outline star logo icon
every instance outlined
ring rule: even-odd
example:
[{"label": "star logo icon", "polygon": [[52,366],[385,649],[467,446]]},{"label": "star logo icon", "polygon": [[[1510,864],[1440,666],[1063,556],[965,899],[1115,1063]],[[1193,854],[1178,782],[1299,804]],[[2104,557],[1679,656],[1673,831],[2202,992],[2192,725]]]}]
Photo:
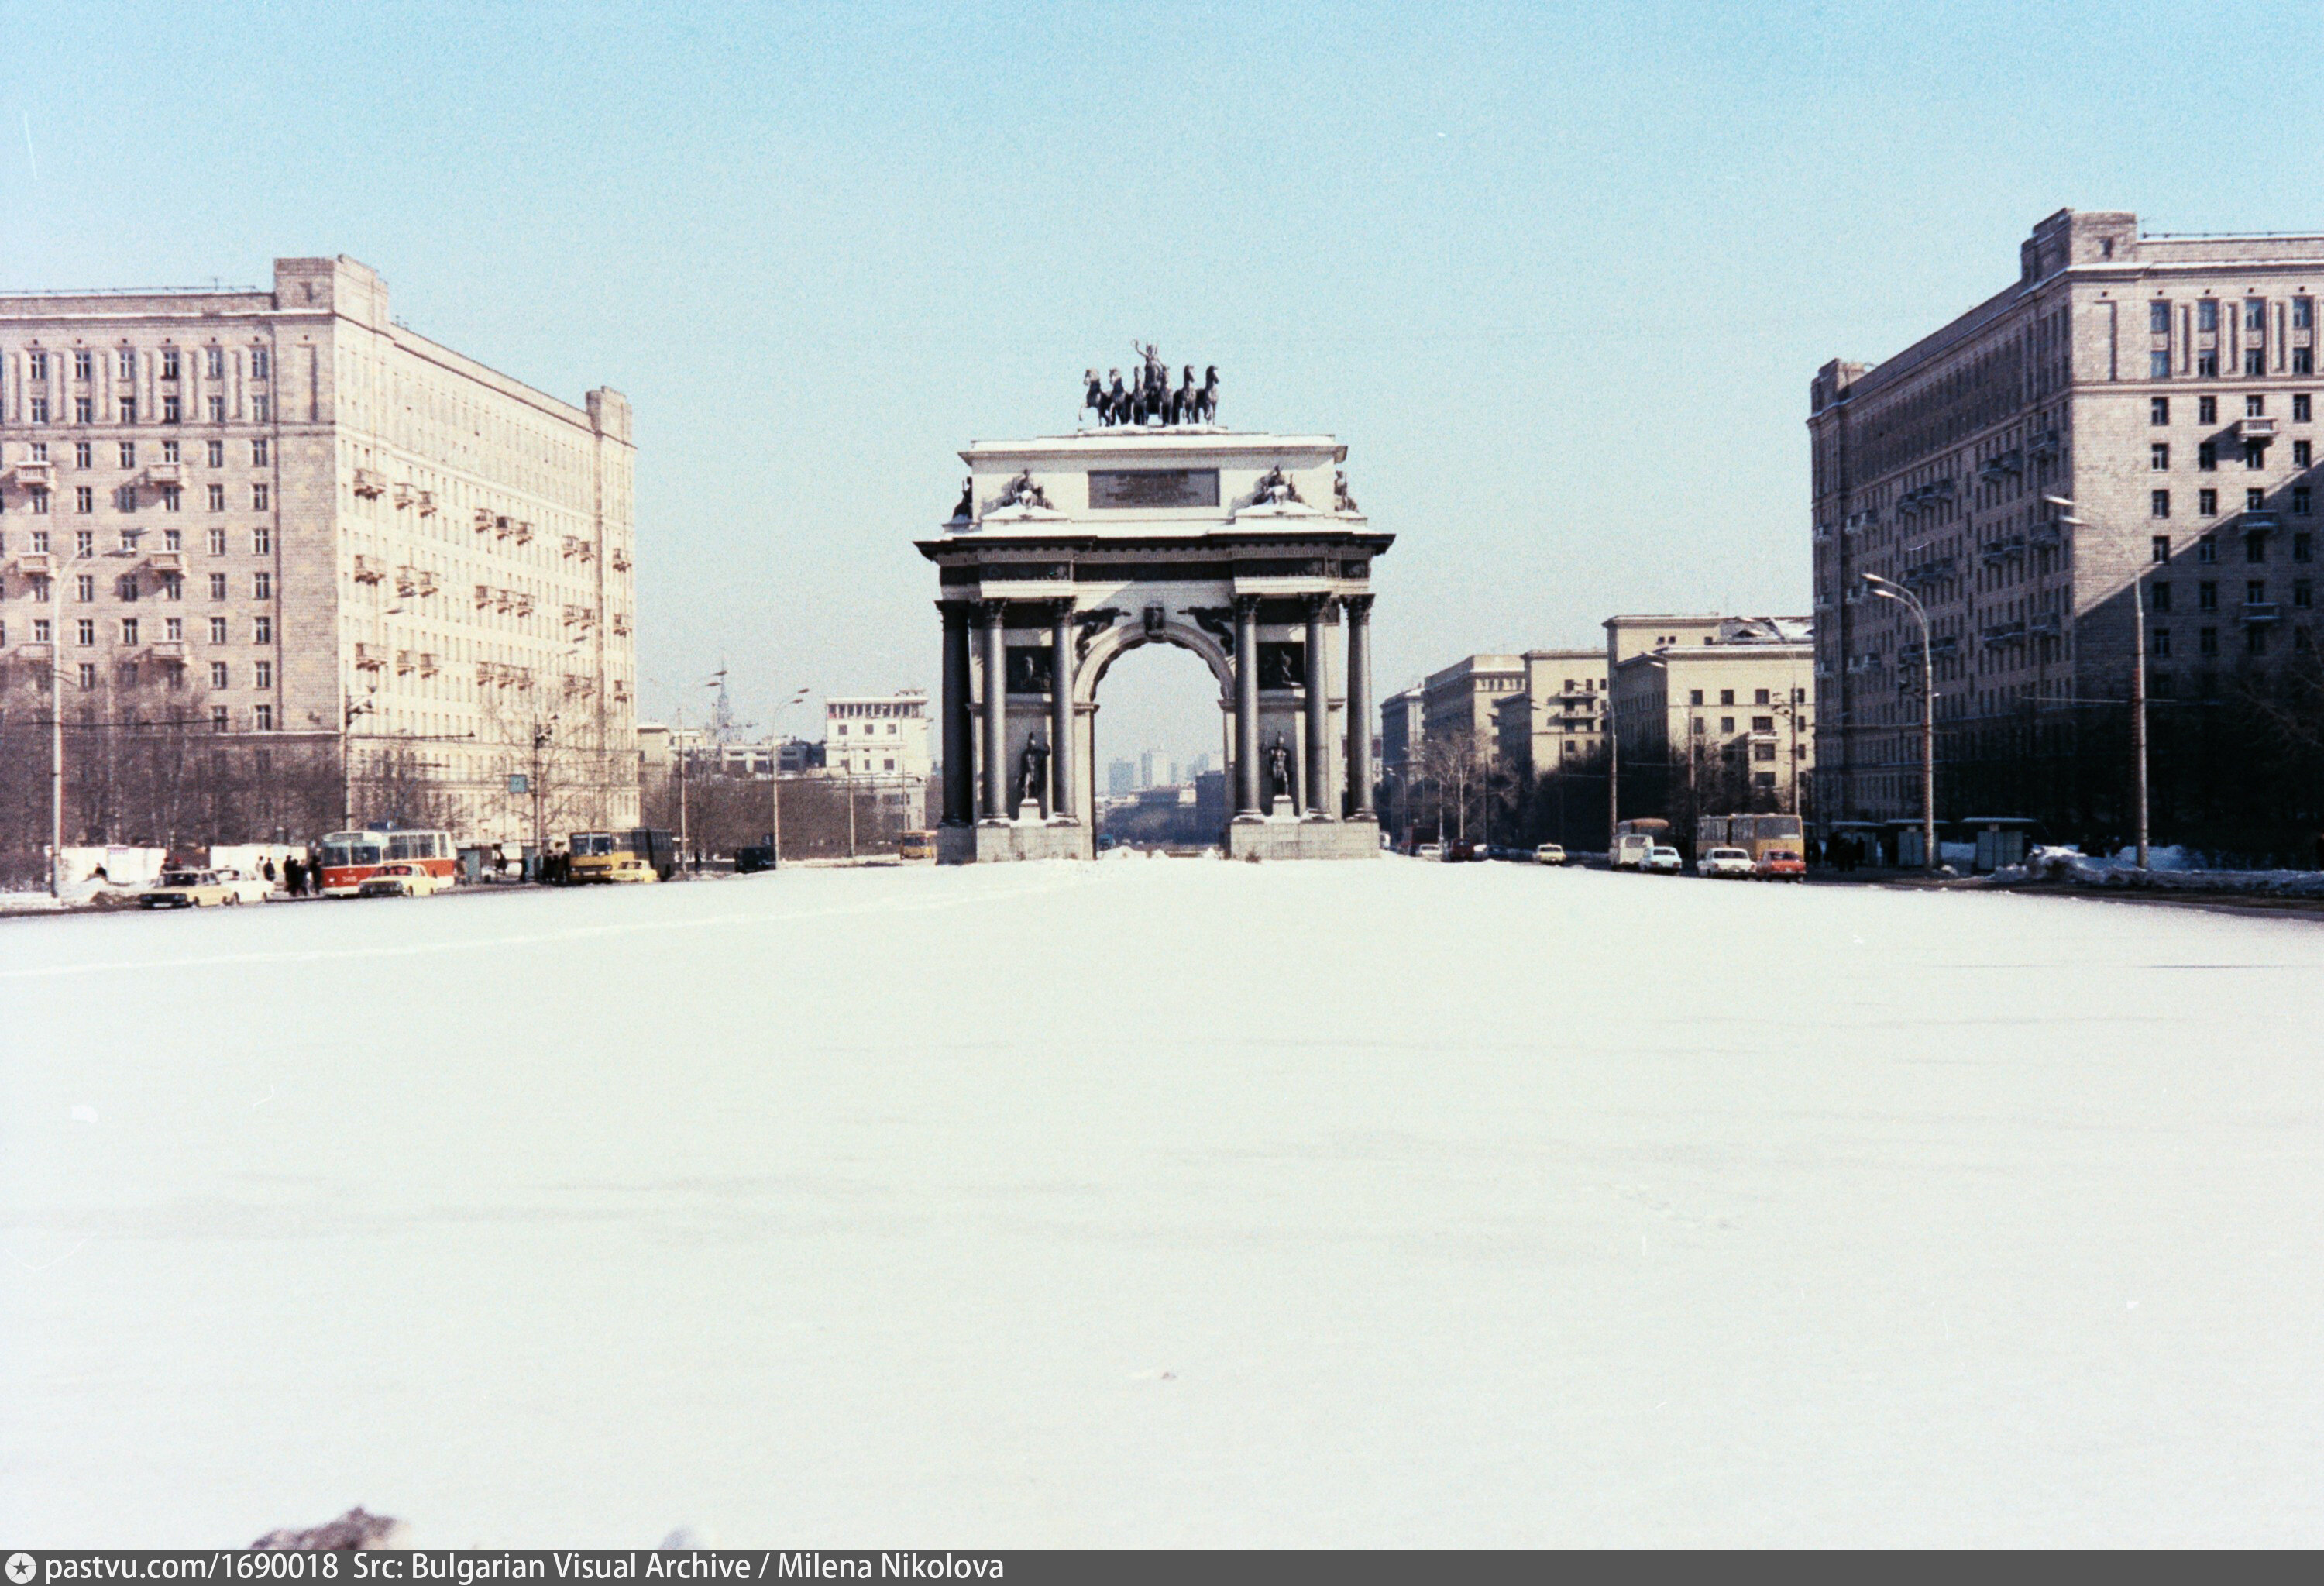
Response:
[{"label": "star logo icon", "polygon": [[34,1579],[36,1572],[35,1560],[29,1553],[18,1552],[8,1556],[5,1565],[6,1579],[14,1586],[26,1586]]}]

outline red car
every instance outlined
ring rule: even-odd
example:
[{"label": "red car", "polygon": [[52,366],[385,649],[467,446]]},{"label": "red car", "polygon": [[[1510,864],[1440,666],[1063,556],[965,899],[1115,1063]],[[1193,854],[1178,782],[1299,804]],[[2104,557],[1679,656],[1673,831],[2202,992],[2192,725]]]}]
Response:
[{"label": "red car", "polygon": [[1763,852],[1756,866],[1757,879],[1780,881],[1804,881],[1807,868],[1803,858],[1797,852],[1777,849],[1770,849]]},{"label": "red car", "polygon": [[1473,842],[1455,839],[1444,843],[1443,861],[1447,862],[1479,862],[1483,858],[1482,845]]}]

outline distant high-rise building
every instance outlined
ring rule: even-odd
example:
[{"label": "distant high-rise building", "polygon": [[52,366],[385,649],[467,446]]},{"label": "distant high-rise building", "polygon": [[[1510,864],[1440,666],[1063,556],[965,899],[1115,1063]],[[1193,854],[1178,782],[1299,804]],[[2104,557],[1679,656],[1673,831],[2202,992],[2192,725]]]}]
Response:
[{"label": "distant high-rise building", "polygon": [[1110,797],[1125,798],[1134,793],[1138,788],[1138,765],[1128,758],[1116,758],[1109,763],[1107,790]]},{"label": "distant high-rise building", "polygon": [[1140,789],[1172,785],[1176,779],[1172,764],[1163,751],[1148,750],[1140,753],[1139,763],[1139,786]]}]

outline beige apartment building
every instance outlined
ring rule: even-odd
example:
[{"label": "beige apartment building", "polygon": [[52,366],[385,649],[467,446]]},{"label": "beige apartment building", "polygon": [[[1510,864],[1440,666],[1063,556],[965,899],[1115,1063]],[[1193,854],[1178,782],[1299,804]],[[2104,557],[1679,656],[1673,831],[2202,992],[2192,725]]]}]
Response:
[{"label": "beige apartment building", "polygon": [[1467,737],[1481,753],[1492,751],[1498,743],[1497,713],[1500,703],[1524,687],[1525,668],[1520,656],[1503,654],[1471,655],[1427,677],[1422,687],[1424,700],[1424,733],[1426,739],[1442,742]]},{"label": "beige apartment building", "polygon": [[415,333],[392,318],[386,284],[367,266],[344,257],[276,260],[271,288],[0,296],[0,669],[40,676],[61,660],[68,720],[188,718],[238,744],[313,751],[331,760],[344,789],[339,818],[448,825],[461,839],[528,839],[537,820],[554,832],[635,821],[632,443],[628,401],[603,388],[567,404]]},{"label": "beige apartment building", "polygon": [[1520,779],[1530,780],[1566,766],[1589,762],[1603,747],[1609,673],[1606,653],[1601,650],[1547,649],[1526,651],[1519,658],[1523,670],[1519,692],[1504,696],[1496,707],[1497,742],[1503,764]]},{"label": "beige apartment building", "polygon": [[2316,299],[2324,289],[2324,236],[2144,235],[2134,214],[2061,211],[2041,222],[2021,246],[2019,276],[1999,292],[1881,364],[1826,363],[1810,389],[1821,812],[1826,818],[1895,819],[1918,815],[1922,633],[1904,604],[1865,595],[1867,573],[1908,586],[1925,605],[1932,629],[1940,767],[1939,815],[2032,815],[2059,830],[2127,830],[2126,700],[2132,666],[2133,580],[2144,583],[2153,730],[2228,781],[2257,783],[2265,765],[2219,766],[2214,737],[2236,698],[2313,648]]},{"label": "beige apartment building", "polygon": [[1814,771],[1815,652],[1810,622],[1803,618],[1624,616],[1607,621],[1610,709],[1622,782],[1621,818],[1661,817],[1689,832],[1694,815],[1803,810]]}]

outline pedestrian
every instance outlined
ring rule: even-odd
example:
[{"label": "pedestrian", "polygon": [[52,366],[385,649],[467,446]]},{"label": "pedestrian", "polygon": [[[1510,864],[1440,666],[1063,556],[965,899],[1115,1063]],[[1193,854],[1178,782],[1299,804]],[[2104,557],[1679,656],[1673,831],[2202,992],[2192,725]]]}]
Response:
[{"label": "pedestrian", "polygon": [[283,871],[283,883],[285,891],[290,896],[295,897],[300,895],[303,881],[303,867],[295,856],[286,856]]},{"label": "pedestrian", "polygon": [[277,881],[278,877],[272,856],[267,856],[262,860],[261,871],[263,878],[270,883],[270,887]]}]

